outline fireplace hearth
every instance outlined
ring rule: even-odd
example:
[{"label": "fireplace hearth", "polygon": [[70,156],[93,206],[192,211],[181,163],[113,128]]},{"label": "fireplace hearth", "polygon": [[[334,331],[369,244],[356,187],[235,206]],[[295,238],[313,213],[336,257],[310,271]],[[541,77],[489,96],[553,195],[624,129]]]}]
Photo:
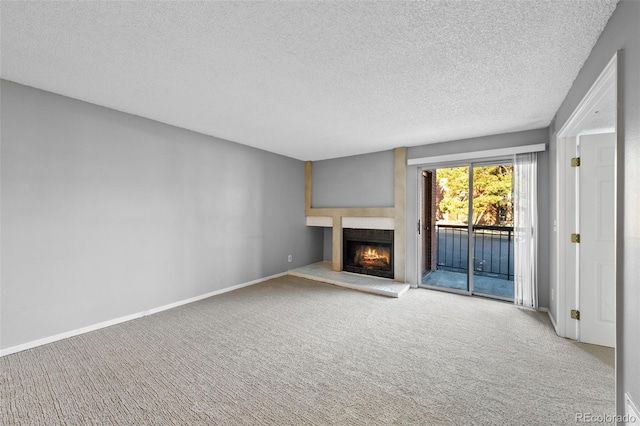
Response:
[{"label": "fireplace hearth", "polygon": [[343,233],[343,270],[347,272],[351,272],[394,279],[393,256],[393,230],[363,229],[344,228]]}]

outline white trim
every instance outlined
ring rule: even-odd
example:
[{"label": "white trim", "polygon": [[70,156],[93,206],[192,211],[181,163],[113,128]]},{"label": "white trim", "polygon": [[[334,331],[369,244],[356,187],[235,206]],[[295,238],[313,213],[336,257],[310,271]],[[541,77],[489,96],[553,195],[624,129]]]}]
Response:
[{"label": "white trim", "polygon": [[333,225],[333,217],[329,216],[307,216],[306,219],[306,226],[325,227],[332,227]]},{"label": "white trim", "polygon": [[8,355],[50,343],[86,333],[128,321],[140,318],[163,311],[211,297],[276,278],[287,275],[287,272],[281,273],[236,285],[172,303],[140,312],[109,320],[88,326],[32,341],[4,349],[0,349],[0,357]]},{"label": "white trim", "polygon": [[634,402],[629,394],[625,392],[625,415],[628,417],[625,421],[626,426],[636,422],[640,419],[640,411]]},{"label": "white trim", "polygon": [[546,143],[541,143],[539,144],[529,145],[479,151],[466,152],[460,153],[443,155],[410,159],[406,162],[409,166],[414,165],[440,163],[456,161],[475,160],[494,157],[508,156],[525,153],[540,152],[546,150]]},{"label": "white trim", "polygon": [[395,222],[394,218],[382,217],[342,217],[342,228],[369,229],[391,230],[395,230]]},{"label": "white trim", "polygon": [[[344,216],[342,219],[342,228],[366,229],[395,230],[395,222],[394,218],[386,217],[360,217]],[[330,216],[306,216],[306,222],[307,226],[325,227],[332,228],[333,226],[333,218]]]},{"label": "white trim", "polygon": [[557,137],[562,138],[570,136],[578,136],[581,131],[581,127],[585,119],[590,115],[592,111],[609,90],[615,90],[616,80],[617,58],[617,52],[616,52],[587,93],[559,131],[557,133]]},{"label": "white trim", "polygon": [[[570,309],[579,309],[579,296],[577,271],[579,267],[578,258],[579,247],[573,247],[567,240],[568,235],[577,230],[576,180],[574,171],[569,165],[569,159],[575,155],[579,136],[585,133],[584,125],[586,117],[594,111],[609,90],[617,91],[617,63],[618,53],[616,52],[556,135],[556,205],[557,231],[553,236],[552,244],[556,246],[557,255],[555,273],[552,277],[551,288],[555,287],[557,296],[556,307],[557,323],[556,332],[561,337],[579,340],[579,322],[570,318]],[[621,197],[618,182],[618,166],[616,159],[615,173],[616,202],[614,204],[614,229],[618,230],[617,213]],[[616,158],[618,157],[619,136],[617,136]],[[614,245],[617,251],[618,238],[616,234]]]}]

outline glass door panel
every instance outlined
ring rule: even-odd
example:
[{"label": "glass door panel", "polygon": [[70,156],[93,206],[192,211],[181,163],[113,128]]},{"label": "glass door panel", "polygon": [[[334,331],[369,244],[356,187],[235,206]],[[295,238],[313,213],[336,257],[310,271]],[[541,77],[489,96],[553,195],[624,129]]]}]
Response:
[{"label": "glass door panel", "polygon": [[514,290],[513,281],[514,277],[513,254],[513,205],[512,190],[513,166],[509,163],[496,164],[474,165],[472,169],[472,203],[471,226],[473,250],[473,274],[471,291],[475,294],[513,300]]},{"label": "glass door panel", "polygon": [[[430,186],[424,193],[431,193],[435,196],[434,211],[430,218],[423,214],[423,220],[429,220],[429,224],[422,227],[422,233],[427,229],[436,229],[432,233],[434,240],[427,248],[423,242],[423,251],[428,250],[435,253],[434,265],[429,268],[425,268],[422,277],[422,285],[431,286],[459,292],[469,293],[469,281],[468,277],[469,263],[469,166],[443,168],[429,171],[433,176]],[[423,206],[423,210],[427,210],[428,206]]]}]

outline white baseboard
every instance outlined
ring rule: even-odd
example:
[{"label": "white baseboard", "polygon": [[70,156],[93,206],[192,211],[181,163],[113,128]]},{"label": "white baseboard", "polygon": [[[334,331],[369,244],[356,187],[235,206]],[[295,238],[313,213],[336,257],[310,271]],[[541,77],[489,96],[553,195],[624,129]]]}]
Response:
[{"label": "white baseboard", "polygon": [[625,393],[625,415],[626,419],[624,419],[626,425],[630,425],[639,421],[640,419],[640,411],[635,404],[628,393]]},{"label": "white baseboard", "polygon": [[153,314],[221,294],[287,275],[287,272],[281,273],[262,278],[211,292],[165,305],[140,312],[109,320],[88,326],[25,343],[4,349],[0,349],[0,357],[8,355],[57,341],[89,332]]},{"label": "white baseboard", "polygon": [[558,329],[557,324],[555,320],[551,314],[548,308],[543,307],[539,307],[538,309],[539,311],[547,313],[547,315],[554,328],[555,332],[559,335],[558,333]]}]

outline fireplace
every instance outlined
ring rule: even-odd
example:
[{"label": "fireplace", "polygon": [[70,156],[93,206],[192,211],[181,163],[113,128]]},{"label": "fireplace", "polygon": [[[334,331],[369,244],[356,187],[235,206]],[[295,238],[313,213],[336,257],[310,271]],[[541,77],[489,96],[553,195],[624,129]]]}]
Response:
[{"label": "fireplace", "polygon": [[393,254],[393,230],[363,229],[358,229],[344,228],[343,233],[343,271],[394,279]]}]

